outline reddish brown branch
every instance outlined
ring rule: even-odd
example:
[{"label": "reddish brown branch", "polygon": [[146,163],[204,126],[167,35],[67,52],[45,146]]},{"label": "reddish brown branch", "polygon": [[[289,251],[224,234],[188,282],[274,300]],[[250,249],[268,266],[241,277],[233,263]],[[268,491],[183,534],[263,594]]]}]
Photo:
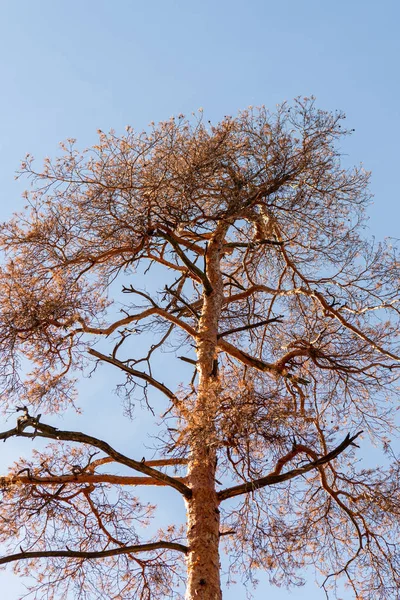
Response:
[{"label": "reddish brown branch", "polygon": [[304,474],[313,469],[321,466],[331,461],[341,454],[346,448],[353,444],[354,440],[363,432],[359,432],[352,437],[348,434],[342,443],[329,453],[316,460],[313,461],[302,467],[283,473],[276,474],[272,473],[264,477],[222,490],[218,494],[219,502],[229,498],[244,494],[270,485],[274,485],[291,479],[300,475]]},{"label": "reddish brown branch", "polygon": [[224,340],[220,339],[218,341],[218,347],[225,352],[238,360],[242,363],[255,369],[269,374],[275,378],[280,376],[293,381],[297,383],[306,385],[310,382],[303,378],[294,375],[290,373],[282,366],[278,363],[268,363],[252,356]]},{"label": "reddish brown branch", "polygon": [[[92,474],[83,472],[82,474],[74,475],[36,476],[34,475],[30,476],[12,475],[4,477],[0,477],[0,484],[4,487],[11,485],[19,485],[21,484],[30,486],[41,485],[78,484],[99,484],[103,483],[120,485],[143,486],[164,486],[169,485],[159,479],[148,477],[138,477],[124,476],[109,474]],[[174,478],[178,481],[185,482],[185,478]]]},{"label": "reddish brown branch", "polygon": [[269,475],[279,475],[286,463],[292,460],[297,455],[301,453],[305,453],[312,457],[314,460],[318,459],[317,453],[303,444],[296,444],[293,448],[291,452],[288,453],[282,457],[278,460],[274,470]]},{"label": "reddish brown branch", "polygon": [[262,240],[257,240],[247,243],[230,242],[224,244],[224,248],[251,248],[249,249],[255,248],[259,245],[276,245],[280,246],[284,244],[284,243],[285,242],[281,241],[266,239],[260,239]]},{"label": "reddish brown branch", "polygon": [[[145,461],[147,466],[153,467],[183,465],[187,464],[187,459],[183,458],[160,458],[162,459],[147,460]],[[115,462],[113,458],[108,456],[93,461],[84,469],[86,473],[93,473],[97,467],[114,462]]]},{"label": "reddish brown branch", "polygon": [[[77,328],[73,333],[87,333],[97,335],[108,336],[121,327],[133,323],[143,320],[153,315],[157,315],[178,326],[194,338],[196,338],[196,332],[190,325],[173,315],[168,311],[156,306],[144,310],[140,313],[129,315],[123,319],[119,320],[104,328],[100,327],[94,327],[85,323],[84,321],[80,320],[79,323],[81,327]],[[63,327],[71,325],[71,323],[57,323],[58,327]]]}]

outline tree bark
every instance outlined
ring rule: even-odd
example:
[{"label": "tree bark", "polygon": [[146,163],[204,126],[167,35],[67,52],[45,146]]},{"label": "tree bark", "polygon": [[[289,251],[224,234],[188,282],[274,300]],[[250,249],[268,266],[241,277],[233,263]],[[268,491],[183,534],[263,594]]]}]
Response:
[{"label": "tree bark", "polygon": [[189,550],[187,562],[188,575],[187,592],[186,596],[187,600],[222,600],[220,580],[219,540],[219,516],[218,501],[215,486],[215,451],[204,446],[202,451],[195,452],[191,462],[190,478],[193,495],[191,499],[187,501],[187,534]]},{"label": "tree bark", "polygon": [[205,289],[201,317],[199,323],[197,342],[197,366],[199,379],[198,394],[190,423],[191,449],[188,468],[188,484],[192,491],[192,496],[187,502],[188,576],[187,592],[186,596],[187,600],[222,600],[220,578],[219,537],[219,503],[215,486],[215,480],[217,453],[217,444],[215,423],[218,407],[218,380],[217,357],[218,326],[223,300],[223,285],[220,269],[220,261],[226,229],[226,223],[218,227],[208,246],[205,261],[205,274],[212,289]]}]

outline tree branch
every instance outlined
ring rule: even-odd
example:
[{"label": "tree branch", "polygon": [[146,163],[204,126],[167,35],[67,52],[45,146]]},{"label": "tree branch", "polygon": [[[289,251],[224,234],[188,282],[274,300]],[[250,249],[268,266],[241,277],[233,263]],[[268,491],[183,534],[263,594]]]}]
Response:
[{"label": "tree branch", "polygon": [[104,558],[124,554],[131,554],[144,552],[148,552],[161,549],[174,550],[187,554],[189,550],[187,546],[179,543],[164,541],[150,543],[130,546],[126,546],[100,551],[83,551],[63,550],[22,552],[0,558],[0,564],[4,564],[21,560],[27,560],[35,558],[50,558],[55,557],[76,558],[91,559]]},{"label": "tree branch", "polygon": [[278,322],[282,322],[283,315],[279,315],[279,316],[271,318],[255,323],[246,325],[232,329],[231,330],[219,333],[217,337],[219,339],[226,336],[243,331],[245,331],[263,326],[271,323]]},{"label": "tree branch", "polygon": [[[188,461],[186,458],[160,458],[162,459],[145,460],[147,466],[154,467],[161,466],[165,466],[186,465]],[[95,469],[100,466],[111,463],[116,461],[111,457],[107,456],[90,462],[85,468],[84,471],[87,473],[94,473]]]},{"label": "tree branch", "polygon": [[[39,422],[33,418],[15,428],[2,433],[0,433],[0,439],[4,441],[10,437],[27,437],[31,438],[37,436],[52,439],[77,442],[87,444],[98,448],[117,462],[125,465],[135,470],[143,473],[154,479],[158,480],[180,492],[188,500],[191,496],[191,490],[183,483],[179,480],[163,473],[149,466],[144,462],[140,462],[130,458],[118,452],[106,442],[81,432],[67,431],[63,431],[48,425]],[[27,433],[23,430],[30,426],[34,427],[34,433]]]},{"label": "tree branch", "polygon": [[200,278],[204,286],[205,291],[207,295],[211,294],[213,290],[212,286],[206,274],[193,263],[186,255],[182,250],[177,242],[173,236],[169,233],[159,230],[161,231],[156,231],[169,242],[173,247],[175,251],[187,268],[195,275]]},{"label": "tree branch", "polygon": [[284,244],[284,242],[282,241],[273,240],[269,239],[260,239],[262,240],[257,240],[247,243],[229,242],[224,244],[224,248],[255,248],[260,245],[276,245],[280,246]]},{"label": "tree branch", "polygon": [[[399,356],[385,349],[364,333],[357,327],[349,322],[340,312],[330,305],[321,293],[314,289],[308,289],[304,287],[300,287],[289,290],[281,290],[272,288],[264,285],[259,284],[253,286],[242,292],[230,297],[224,299],[224,304],[227,304],[244,299],[253,294],[259,292],[263,292],[268,293],[274,296],[280,296],[303,295],[317,300],[323,310],[341,323],[343,327],[351,331],[359,338],[366,342],[378,352],[383,355],[399,363],[400,360]],[[301,278],[308,286],[308,282],[296,269],[295,271]],[[288,265],[294,269],[292,262],[288,260]],[[348,310],[347,306],[340,309]]]},{"label": "tree branch", "polygon": [[176,291],[166,285],[164,289],[170,294],[183,304],[196,319],[199,320],[200,316],[188,302]]},{"label": "tree branch", "polygon": [[282,474],[270,474],[264,477],[222,490],[218,494],[218,498],[220,502],[230,498],[250,492],[270,485],[274,485],[291,479],[300,475],[304,474],[313,469],[321,466],[331,461],[341,454],[347,447],[354,445],[354,440],[363,432],[361,431],[353,436],[347,435],[343,442],[333,450],[320,458],[309,463],[304,466],[287,472]]},{"label": "tree branch", "polygon": [[166,395],[176,407],[181,407],[181,402],[169,388],[146,373],[133,369],[117,359],[103,354],[95,349],[89,348],[88,353],[100,360],[107,362],[115,366],[133,376],[144,380],[151,385]]},{"label": "tree branch", "polygon": [[[165,486],[168,484],[158,479],[147,477],[139,477],[123,476],[111,474],[94,474],[83,472],[81,474],[45,476],[45,477],[30,475],[32,476],[12,475],[0,477],[0,486],[5,487],[16,485],[29,485],[33,486],[40,485],[81,484],[100,484],[102,483],[120,485],[143,486]],[[178,481],[185,483],[185,478],[174,478]]]},{"label": "tree branch", "polygon": [[220,349],[240,361],[241,363],[256,369],[262,372],[268,373],[275,378],[280,376],[299,384],[307,385],[309,381],[301,377],[296,376],[288,372],[284,366],[280,366],[279,363],[268,363],[252,356],[237,348],[232,344],[221,339],[219,339],[217,344]]},{"label": "tree branch", "polygon": [[[133,315],[129,315],[123,319],[119,320],[104,328],[87,325],[84,321],[80,320],[78,321],[81,326],[72,333],[89,333],[91,334],[109,336],[116,330],[121,327],[130,323],[139,321],[153,315],[157,315],[178,326],[194,338],[196,338],[196,331],[191,326],[160,307],[153,307],[145,309],[143,312]],[[64,327],[65,324],[59,322],[58,326]]]}]

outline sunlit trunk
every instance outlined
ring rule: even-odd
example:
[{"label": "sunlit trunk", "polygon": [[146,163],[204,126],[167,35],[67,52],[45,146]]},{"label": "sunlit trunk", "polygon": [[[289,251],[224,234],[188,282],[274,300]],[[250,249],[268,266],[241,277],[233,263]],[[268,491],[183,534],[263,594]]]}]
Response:
[{"label": "sunlit trunk", "polygon": [[206,274],[213,291],[204,294],[201,318],[199,324],[197,345],[198,395],[193,412],[191,425],[191,448],[188,471],[188,482],[192,490],[192,497],[187,503],[187,536],[189,549],[188,560],[188,573],[187,600],[218,600],[222,598],[220,579],[219,540],[219,513],[215,482],[217,440],[215,422],[218,409],[218,376],[216,348],[219,322],[223,297],[223,287],[220,266],[222,246],[226,229],[226,224],[218,226],[215,236],[208,245],[206,256]]},{"label": "sunlit trunk", "polygon": [[214,480],[215,466],[215,454],[212,449],[204,447],[197,450],[196,456],[192,456],[189,478],[193,493],[192,499],[187,502],[187,537],[190,550],[188,558],[188,569],[187,600],[220,600],[222,596],[220,582],[219,539],[219,512]]}]

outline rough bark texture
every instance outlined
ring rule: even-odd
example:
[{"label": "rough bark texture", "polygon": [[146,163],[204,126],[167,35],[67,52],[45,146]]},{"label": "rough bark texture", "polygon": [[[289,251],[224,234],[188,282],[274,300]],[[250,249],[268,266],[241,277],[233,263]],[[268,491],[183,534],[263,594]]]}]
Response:
[{"label": "rough bark texture", "polygon": [[187,502],[187,512],[188,518],[187,523],[188,531],[187,535],[189,544],[187,600],[197,599],[206,600],[218,600],[222,598],[220,582],[219,541],[219,515],[217,495],[215,489],[214,479],[215,467],[215,454],[212,449],[203,446],[203,452],[199,446],[193,453],[193,457],[191,462],[190,477],[192,484],[193,498]]},{"label": "rough bark texture", "polygon": [[199,325],[197,347],[199,382],[199,391],[191,426],[192,444],[188,472],[188,483],[192,490],[192,498],[187,501],[187,534],[189,550],[188,561],[188,573],[187,600],[218,600],[222,598],[220,579],[219,538],[219,503],[215,487],[216,453],[215,416],[218,400],[217,390],[218,380],[216,347],[217,347],[218,324],[223,298],[223,288],[219,265],[223,240],[225,232],[225,225],[217,228],[216,234],[210,242],[206,253],[206,272],[212,291],[205,292],[202,313]]}]

